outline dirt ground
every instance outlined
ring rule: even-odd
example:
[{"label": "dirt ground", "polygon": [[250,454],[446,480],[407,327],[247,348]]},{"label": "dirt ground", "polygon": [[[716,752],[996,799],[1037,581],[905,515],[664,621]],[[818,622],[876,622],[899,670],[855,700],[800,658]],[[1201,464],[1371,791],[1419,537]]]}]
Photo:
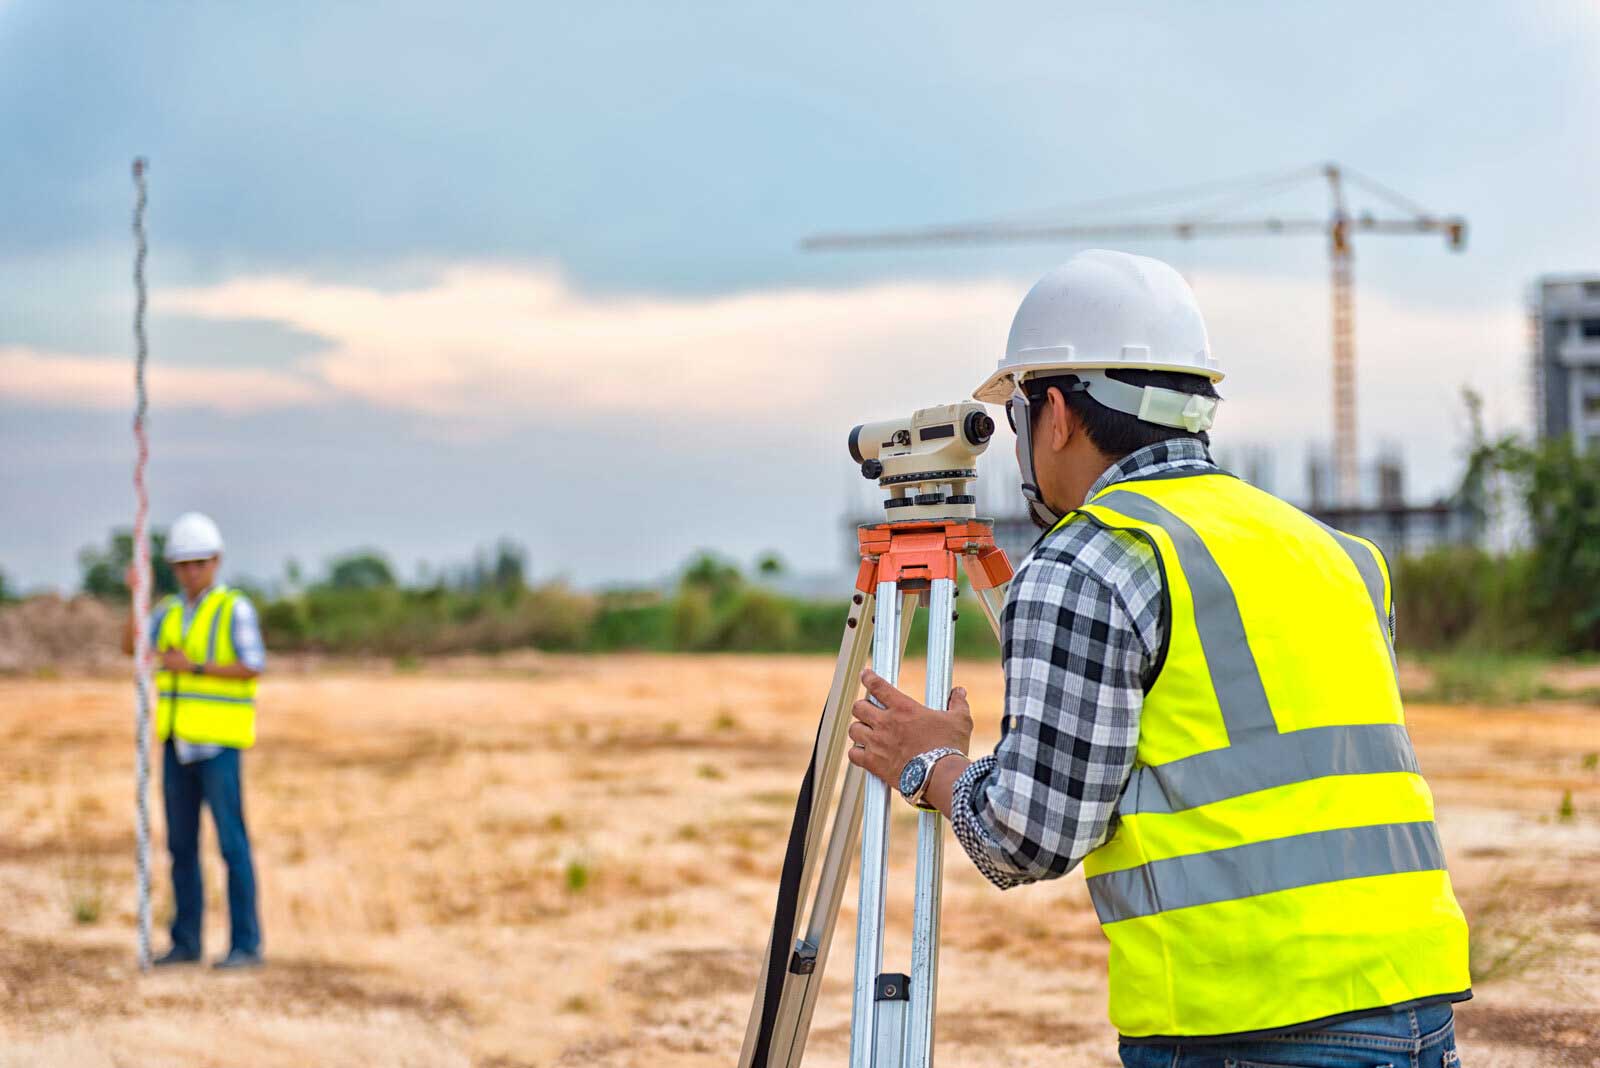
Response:
[{"label": "dirt ground", "polygon": [[[0,678],[0,1066],[535,1066],[734,1065],[744,1029],[794,797],[832,664],[826,657],[527,657],[435,664],[413,673],[279,667],[262,685],[262,744],[246,758],[247,806],[255,842],[269,967],[246,975],[192,968],[141,976],[133,966],[131,686],[116,677]],[[1466,1065],[1600,1065],[1600,708],[1552,703],[1508,709],[1412,707],[1412,735],[1435,793],[1456,886],[1473,924],[1477,999],[1458,1010]],[[968,1066],[1116,1065],[1105,1009],[1104,947],[1080,875],[999,895],[949,843],[938,1033],[941,1063]],[[848,1034],[850,906],[810,1042],[808,1064],[843,1064]],[[914,822],[903,806],[894,819],[889,965],[906,968]],[[982,751],[994,741],[1000,677],[992,664],[958,664],[957,680],[971,690]],[[208,952],[226,948],[221,866],[207,830]],[[157,949],[170,908],[159,811],[155,817]]]}]

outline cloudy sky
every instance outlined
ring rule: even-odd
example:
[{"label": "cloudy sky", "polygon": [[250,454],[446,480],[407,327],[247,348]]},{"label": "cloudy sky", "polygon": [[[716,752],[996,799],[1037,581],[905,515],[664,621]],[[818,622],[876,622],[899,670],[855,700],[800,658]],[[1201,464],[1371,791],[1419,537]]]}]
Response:
[{"label": "cloudy sky", "polygon": [[[1391,3],[691,4],[103,4],[0,0],[0,569],[25,586],[71,585],[77,551],[131,518],[130,158],[151,158],[153,503],[158,521],[197,507],[223,523],[235,571],[272,579],[291,556],[313,571],[339,549],[382,546],[407,574],[509,535],[531,548],[535,572],[592,584],[659,578],[702,545],[745,559],[770,547],[804,571],[836,568],[844,551],[840,515],[863,498],[841,444],[850,425],[964,397],[999,356],[1014,306],[1035,277],[1076,250],[1069,245],[839,254],[798,252],[807,233],[992,218],[1162,219],[1182,210],[1095,204],[1108,198],[1338,160],[1472,226],[1469,251],[1455,256],[1436,238],[1363,238],[1356,263],[1363,450],[1402,449],[1417,496],[1447,488],[1460,463],[1463,385],[1482,390],[1495,427],[1527,423],[1524,295],[1540,272],[1600,269],[1599,8],[1587,0],[1398,6]],[[1271,455],[1278,489],[1298,494],[1305,451],[1328,436],[1328,298],[1324,244],[1309,237],[1122,245],[1172,260],[1196,285],[1228,376],[1217,442],[1226,453]],[[1314,183],[1263,202],[1221,203],[1230,214],[1322,215],[1325,197]],[[1011,479],[997,456],[986,477]]]}]

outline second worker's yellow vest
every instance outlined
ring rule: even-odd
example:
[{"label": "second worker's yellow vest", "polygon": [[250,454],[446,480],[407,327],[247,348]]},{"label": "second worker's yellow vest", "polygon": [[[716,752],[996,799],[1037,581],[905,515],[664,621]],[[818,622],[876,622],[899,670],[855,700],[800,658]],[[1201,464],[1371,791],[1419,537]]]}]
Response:
[{"label": "second worker's yellow vest", "polygon": [[1333,531],[1289,505],[1228,475],[1212,473],[1114,483],[1061,523],[1090,522],[1140,535],[1155,548],[1167,588],[1165,656],[1143,704],[1134,771],[1120,803],[1117,830],[1085,862],[1088,889],[1110,944],[1110,1015],[1124,1037],[1178,1037],[1257,1032],[1468,991],[1467,930],[1446,870],[1428,787],[1420,774],[1404,723],[1389,629],[1390,581],[1383,555],[1369,542]]},{"label": "second worker's yellow vest", "polygon": [[[256,679],[223,679],[211,675],[158,670],[156,674],[158,698],[156,724],[158,738],[164,741],[173,736],[189,742],[243,749],[254,745]],[[219,584],[206,593],[185,622],[181,602],[170,598],[157,636],[156,657],[168,649],[181,649],[192,663],[220,666],[239,662],[232,638],[232,615],[239,593]]]}]

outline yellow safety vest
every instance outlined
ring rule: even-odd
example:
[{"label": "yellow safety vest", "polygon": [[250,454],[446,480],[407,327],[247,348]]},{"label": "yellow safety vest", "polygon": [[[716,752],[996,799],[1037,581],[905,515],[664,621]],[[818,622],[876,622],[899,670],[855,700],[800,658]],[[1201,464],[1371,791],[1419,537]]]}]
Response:
[{"label": "yellow safety vest", "polygon": [[[256,680],[219,678],[205,673],[156,671],[158,700],[156,725],[158,737],[164,741],[173,736],[189,742],[243,749],[254,745]],[[183,651],[191,662],[215,667],[238,663],[231,630],[232,613],[240,594],[219,584],[206,593],[185,624],[182,606],[175,598],[169,599],[156,642],[156,655],[173,648]]]},{"label": "yellow safety vest", "polygon": [[1134,771],[1119,805],[1116,832],[1084,862],[1088,888],[1110,945],[1110,1016],[1124,1037],[1175,1037],[1255,1033],[1423,999],[1469,997],[1466,923],[1452,890],[1435,824],[1432,800],[1406,732],[1389,629],[1390,579],[1382,554],[1369,542],[1334,531],[1287,504],[1230,476],[1214,473],[1128,481],[1112,485],[1063,520],[1134,532],[1154,547],[1166,584],[1166,649],[1143,705]]}]

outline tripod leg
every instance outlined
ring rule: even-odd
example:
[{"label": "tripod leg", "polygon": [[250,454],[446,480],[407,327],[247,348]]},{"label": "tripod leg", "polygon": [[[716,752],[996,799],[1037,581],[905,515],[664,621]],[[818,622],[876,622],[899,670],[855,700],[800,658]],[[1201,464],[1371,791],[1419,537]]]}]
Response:
[{"label": "tripod leg", "polygon": [[774,920],[741,1053],[740,1068],[767,1068],[788,1063],[787,1043],[793,1035],[793,1026],[778,1024],[798,960],[790,953],[800,918],[799,908],[816,876],[819,861],[817,850],[826,821],[823,817],[837,782],[850,715],[848,707],[859,690],[859,676],[870,646],[868,626],[875,610],[874,596],[864,593],[848,615],[829,693],[822,714],[807,775],[803,782],[784,862]]},{"label": "tripod leg", "polygon": [[[941,907],[943,843],[941,817],[937,812],[921,812],[919,816],[911,964],[905,1068],[930,1068],[932,1063]],[[955,580],[939,578],[933,582],[930,597],[925,702],[929,708],[945,711],[952,681],[953,661]]]},{"label": "tripod leg", "polygon": [[[862,825],[860,887],[849,1068],[873,1068],[874,1048],[878,1017],[877,983],[882,961],[889,812],[888,786],[880,780],[870,776],[865,779]],[[897,594],[896,582],[879,582],[873,646],[873,670],[892,685],[898,681],[900,650],[898,640],[903,615],[911,615],[909,604],[903,605]]]},{"label": "tripod leg", "polygon": [[1009,580],[994,586],[983,585],[988,579],[979,560],[968,555],[964,560],[965,569],[968,576],[973,593],[976,597],[998,640],[1001,636],[1000,619],[1009,586]]},{"label": "tripod leg", "polygon": [[[842,759],[850,718],[849,707],[859,692],[859,676],[871,646],[869,624],[874,618],[875,596],[862,595],[859,607],[852,606],[818,732],[803,794],[810,800],[804,811],[797,811],[789,849],[793,852],[798,832],[803,840],[803,864],[797,867],[792,857],[786,857],[777,911],[739,1061],[740,1068],[797,1068],[802,1056],[841,901],[848,866],[860,826],[863,774]],[[825,819],[841,767],[846,775],[825,854],[817,854]],[[898,649],[903,653],[909,634],[916,594],[907,594],[900,600]],[[815,880],[817,888],[803,935],[795,939],[801,918],[800,905]]]},{"label": "tripod leg", "polygon": [[[806,927],[797,942],[780,1005],[769,1064],[776,1068],[799,1068],[833,938],[850,863],[857,844],[862,812],[865,772],[845,764],[845,778]],[[907,643],[917,594],[903,595],[898,646],[902,656]],[[862,665],[858,659],[852,677],[858,676]]]},{"label": "tripod leg", "polygon": [[[795,952],[817,954],[810,966],[814,973],[803,978],[791,977],[779,1015],[779,1034],[789,1034],[789,1059],[779,1060],[775,1041],[772,1065],[798,1068],[811,1030],[811,1019],[822,984],[822,970],[827,968],[827,954],[834,943],[834,928],[838,921],[838,908],[845,898],[845,881],[861,827],[861,806],[867,774],[862,769],[845,764],[845,785],[838,796],[838,810],[829,837],[810,917]],[[901,624],[898,647],[903,660],[918,599],[914,592],[901,596]]]}]

